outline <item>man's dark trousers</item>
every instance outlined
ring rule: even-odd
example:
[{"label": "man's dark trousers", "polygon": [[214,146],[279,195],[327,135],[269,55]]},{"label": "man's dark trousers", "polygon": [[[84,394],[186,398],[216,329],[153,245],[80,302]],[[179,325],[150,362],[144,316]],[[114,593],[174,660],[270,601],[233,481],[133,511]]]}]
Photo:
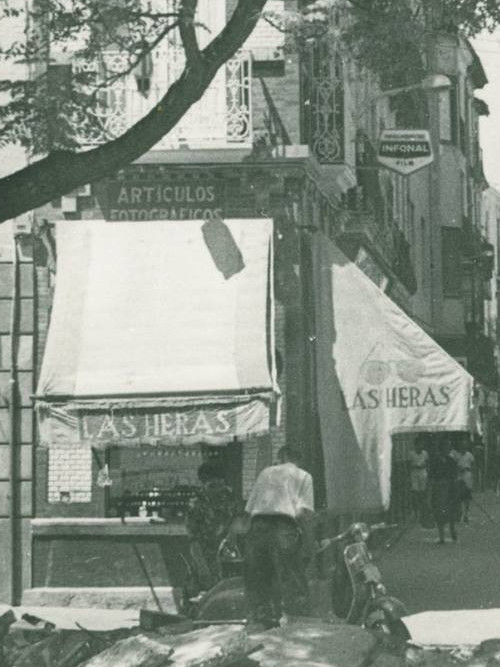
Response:
[{"label": "man's dark trousers", "polygon": [[301,532],[294,519],[281,515],[259,515],[252,517],[251,526],[246,538],[245,553],[245,580],[246,596],[250,621],[262,623],[266,626],[277,625],[283,612],[291,616],[307,615],[309,608],[309,597],[302,548]]}]

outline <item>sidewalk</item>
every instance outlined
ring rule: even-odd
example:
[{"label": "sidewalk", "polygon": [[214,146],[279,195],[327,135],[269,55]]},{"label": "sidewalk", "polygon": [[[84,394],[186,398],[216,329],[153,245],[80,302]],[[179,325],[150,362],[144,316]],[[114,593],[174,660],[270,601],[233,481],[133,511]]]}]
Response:
[{"label": "sidewalk", "polygon": [[[403,601],[411,613],[429,610],[493,608],[500,608],[500,499],[491,491],[475,494],[471,508],[469,524],[458,524],[459,539],[457,545],[447,540],[445,545],[437,545],[437,529],[426,530],[415,524],[410,526],[396,543],[388,549],[379,551],[377,561],[390,594],[394,595]],[[493,523],[488,517],[485,512],[491,516]]]}]

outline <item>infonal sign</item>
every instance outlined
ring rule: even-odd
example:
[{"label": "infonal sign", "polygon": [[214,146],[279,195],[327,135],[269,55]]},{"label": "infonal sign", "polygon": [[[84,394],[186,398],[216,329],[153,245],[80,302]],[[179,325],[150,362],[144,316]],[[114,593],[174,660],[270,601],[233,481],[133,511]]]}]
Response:
[{"label": "infonal sign", "polygon": [[383,131],[380,136],[378,151],[378,162],[388,168],[401,174],[406,175],[410,174],[430,164],[433,160],[433,155],[431,142],[428,130],[399,130],[393,129]]}]

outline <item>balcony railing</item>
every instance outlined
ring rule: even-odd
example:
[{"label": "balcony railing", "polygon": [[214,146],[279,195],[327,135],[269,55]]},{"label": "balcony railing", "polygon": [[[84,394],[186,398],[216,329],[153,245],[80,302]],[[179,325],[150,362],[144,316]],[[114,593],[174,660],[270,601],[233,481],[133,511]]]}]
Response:
[{"label": "balcony railing", "polygon": [[[175,127],[156,145],[154,149],[169,149],[245,148],[252,146],[251,60],[249,52],[239,52],[220,69],[201,99],[193,105]],[[101,143],[119,136],[146,114],[161,100],[169,86],[175,81],[182,70],[183,62],[174,58],[171,49],[167,57],[155,58],[147,81],[139,80],[134,73],[126,73],[129,66],[126,54],[107,52],[105,59],[106,77],[116,79],[99,93],[98,100],[94,111],[96,122],[90,136],[87,130],[81,142],[88,146]],[[117,77],[120,72],[124,73],[122,77]]]}]

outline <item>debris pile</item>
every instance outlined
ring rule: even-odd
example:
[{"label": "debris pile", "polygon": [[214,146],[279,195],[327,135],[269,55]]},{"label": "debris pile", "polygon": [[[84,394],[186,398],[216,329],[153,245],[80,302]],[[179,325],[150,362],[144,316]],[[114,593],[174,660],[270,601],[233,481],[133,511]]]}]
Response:
[{"label": "debris pile", "polygon": [[[305,619],[261,634],[249,635],[242,625],[216,625],[195,629],[191,621],[174,619],[165,614],[166,625],[162,625],[159,615],[151,612],[142,614],[134,625],[116,628],[116,619],[99,629],[85,627],[70,617],[71,610],[67,610],[68,618],[61,625],[15,608],[0,614],[0,667],[281,667],[400,667],[500,667],[500,639],[486,640],[476,647],[454,647],[434,649],[415,645],[381,633],[369,632],[357,626],[333,624],[315,619]],[[99,619],[106,619],[107,610],[96,610]]]},{"label": "debris pile", "polygon": [[27,613],[17,616],[11,608],[0,616],[0,667],[160,667],[168,665],[175,667],[228,667],[242,660],[258,647],[258,642],[250,637],[241,626],[221,625],[202,628],[196,630],[181,624],[146,630],[140,627],[98,631],[87,629],[77,623],[74,629],[59,628],[53,623]]}]

